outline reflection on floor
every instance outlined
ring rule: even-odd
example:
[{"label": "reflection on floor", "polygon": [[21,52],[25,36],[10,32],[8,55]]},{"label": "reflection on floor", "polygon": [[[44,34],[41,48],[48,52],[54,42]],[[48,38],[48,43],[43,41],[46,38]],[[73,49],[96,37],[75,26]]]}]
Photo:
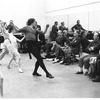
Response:
[{"label": "reflection on floor", "polygon": [[23,68],[24,72],[25,73],[18,73],[18,70],[13,61],[11,68],[13,69],[8,70],[7,67],[6,67],[10,58],[9,54],[8,56],[7,54],[4,59],[1,61],[0,62],[1,63],[0,67],[0,71],[2,72],[4,79],[4,98],[99,98],[100,96],[100,83],[93,83],[87,76],[81,75],[76,75],[75,73],[77,72],[78,68],[78,64],[68,65],[70,66],[60,65],[59,63],[53,64],[52,61],[48,61],[44,60],[45,64],[47,68],[50,72],[55,78],[53,79],[49,79],[45,77],[45,74],[41,68],[39,68],[38,72],[43,75],[40,77],[34,77],[33,78],[32,73],[34,69],[34,65],[36,60],[33,56],[33,58],[34,59],[30,60],[27,54],[21,55],[22,59],[21,60],[21,67]]}]

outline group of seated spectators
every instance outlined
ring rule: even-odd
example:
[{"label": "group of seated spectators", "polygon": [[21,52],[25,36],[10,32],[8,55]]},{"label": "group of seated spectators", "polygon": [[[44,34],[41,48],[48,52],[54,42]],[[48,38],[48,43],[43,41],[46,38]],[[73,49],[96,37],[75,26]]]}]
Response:
[{"label": "group of seated spectators", "polygon": [[[75,74],[83,74],[88,76],[94,82],[100,82],[100,66],[99,68],[100,61],[100,57],[99,53],[100,49],[100,35],[98,30],[98,32],[96,31],[94,32],[85,30],[80,23],[80,20],[77,20],[77,24],[72,27],[71,29],[73,34],[70,34],[68,30],[69,29],[64,26],[64,22],[61,22],[61,27],[60,25],[58,29],[58,24],[57,20],[54,24],[50,33],[50,38],[51,42],[46,43],[45,48],[46,46],[46,56],[47,60],[53,60],[53,63],[59,62],[60,64],[69,65],[75,61],[77,61],[77,54],[79,58],[79,66],[80,70]],[[83,73],[83,69],[85,69],[84,71]]]}]

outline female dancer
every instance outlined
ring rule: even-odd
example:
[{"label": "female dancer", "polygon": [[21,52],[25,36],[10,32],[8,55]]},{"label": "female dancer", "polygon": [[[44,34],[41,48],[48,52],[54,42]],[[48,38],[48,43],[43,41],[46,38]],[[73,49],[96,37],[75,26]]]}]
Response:
[{"label": "female dancer", "polygon": [[25,36],[20,40],[16,38],[13,34],[13,30],[12,28],[10,35],[8,32],[7,34],[6,27],[6,23],[2,23],[2,30],[5,41],[4,40],[4,45],[6,49],[10,54],[12,56],[10,61],[7,67],[10,69],[10,66],[13,60],[15,60],[17,66],[20,73],[23,73],[23,71],[20,67],[20,55],[18,51],[18,47],[17,42],[20,42],[24,40]]}]

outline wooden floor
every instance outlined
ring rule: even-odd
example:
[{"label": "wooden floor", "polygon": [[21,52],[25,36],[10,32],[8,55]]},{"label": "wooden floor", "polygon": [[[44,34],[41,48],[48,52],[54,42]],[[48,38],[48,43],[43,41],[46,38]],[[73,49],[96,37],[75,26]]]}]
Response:
[{"label": "wooden floor", "polygon": [[3,86],[4,90],[4,98],[99,98],[100,96],[100,83],[94,83],[86,76],[82,75],[78,75],[74,74],[78,71],[78,64],[68,65],[70,66],[60,65],[59,63],[53,64],[52,61],[48,61],[44,60],[46,66],[49,71],[55,78],[53,79],[49,79],[45,77],[45,74],[41,68],[39,68],[38,72],[43,75],[40,77],[34,77],[33,78],[32,73],[34,69],[34,65],[36,60],[33,56],[33,58],[34,59],[30,60],[27,54],[21,55],[22,59],[21,60],[21,66],[24,71],[24,73],[18,73],[18,70],[13,61],[13,63],[11,67],[13,69],[8,70],[7,67],[6,67],[9,61],[10,57],[9,55],[6,55],[4,59],[1,62],[0,60],[1,65],[0,66],[0,70],[2,73],[4,78],[4,82]]}]

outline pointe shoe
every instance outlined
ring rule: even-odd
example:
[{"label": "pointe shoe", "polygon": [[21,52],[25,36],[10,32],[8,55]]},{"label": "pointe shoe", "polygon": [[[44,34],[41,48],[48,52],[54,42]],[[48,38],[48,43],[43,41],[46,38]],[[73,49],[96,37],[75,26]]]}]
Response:
[{"label": "pointe shoe", "polygon": [[34,76],[42,76],[42,75],[36,72],[36,73],[31,74]]},{"label": "pointe shoe", "polygon": [[46,77],[51,79],[54,78],[51,74],[47,74]]},{"label": "pointe shoe", "polygon": [[19,70],[19,73],[23,73],[23,71],[20,67],[18,70]]}]

